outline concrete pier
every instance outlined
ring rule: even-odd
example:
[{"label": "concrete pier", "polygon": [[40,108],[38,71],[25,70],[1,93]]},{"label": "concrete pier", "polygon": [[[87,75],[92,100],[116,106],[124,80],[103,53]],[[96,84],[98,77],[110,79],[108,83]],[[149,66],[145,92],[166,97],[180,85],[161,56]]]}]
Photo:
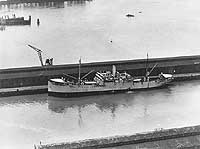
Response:
[{"label": "concrete pier", "polygon": [[47,85],[42,85],[44,86],[31,86],[25,87],[9,88],[1,88],[0,91],[0,97],[14,96],[21,95],[25,95],[38,94],[47,93]]},{"label": "concrete pier", "polygon": [[17,25],[31,25],[31,17],[30,15],[28,20],[23,19],[25,18],[23,17],[18,17],[16,18],[17,17],[10,18],[6,18],[5,20],[5,18],[0,21],[0,25],[10,26]]},{"label": "concrete pier", "polygon": [[[68,74],[73,76],[78,77],[78,64],[70,64],[66,65],[62,65],[31,67],[18,68],[4,69],[0,69],[0,96],[17,95],[23,94],[43,93],[47,91],[47,87],[47,83],[50,78],[61,77],[65,74]],[[155,76],[161,73],[160,72],[173,74],[174,78],[174,81],[179,81],[196,79],[200,79],[200,55],[196,55],[194,56],[168,57],[166,58],[153,58],[148,60],[148,67],[149,69],[153,68],[156,63],[157,65],[153,71],[152,70],[151,76]],[[122,72],[126,72],[136,77],[145,75],[147,60],[145,59],[139,59],[135,60],[111,61],[103,62],[83,63],[81,66],[81,74],[82,76],[89,72],[89,71],[94,70],[94,73],[91,73],[88,77],[89,80],[92,79],[97,71],[103,71],[112,70],[112,65],[115,65],[117,67],[117,71]],[[41,89],[40,86],[46,86],[46,89],[45,87]]]},{"label": "concrete pier", "polygon": [[180,128],[164,129],[160,129],[150,132],[140,133],[132,135],[122,136],[117,136],[105,138],[94,139],[90,139],[81,141],[71,142],[65,142],[52,144],[40,145],[37,146],[38,149],[86,149],[106,148],[111,149],[109,148],[115,149],[120,148],[125,149],[129,148],[133,149],[144,148],[148,149],[149,148],[157,148],[161,149],[163,148],[167,149],[182,148],[199,148],[200,146],[200,127],[199,125],[197,126],[186,127]]},{"label": "concrete pier", "polygon": [[7,0],[5,1],[0,1],[0,7],[2,5],[6,5],[19,4],[28,3],[26,4],[30,3],[28,4],[33,3],[39,3],[43,2],[41,3],[48,2],[63,2],[66,0]]},{"label": "concrete pier", "polygon": [[[67,65],[62,65],[31,67],[18,68],[6,69],[0,69],[0,88],[13,88],[17,87],[36,86],[47,85],[48,79],[56,77],[61,77],[64,73],[78,77],[78,64],[65,64]],[[174,75],[181,79],[187,79],[200,78],[198,73],[200,73],[200,55],[196,55],[194,56],[185,56],[175,57],[157,58],[153,58],[148,60],[148,67],[149,69],[153,68],[156,63],[157,65],[153,71],[152,70],[151,76],[155,76],[162,72],[165,73],[169,73]],[[92,79],[94,76],[96,71],[103,71],[112,70],[112,65],[116,65],[117,71],[121,72],[125,71],[133,76],[143,76],[145,75],[147,59],[137,59],[133,60],[111,61],[103,62],[83,63],[81,66],[81,74],[82,76],[92,70],[94,70],[94,73],[91,73],[88,77],[88,79]]]}]

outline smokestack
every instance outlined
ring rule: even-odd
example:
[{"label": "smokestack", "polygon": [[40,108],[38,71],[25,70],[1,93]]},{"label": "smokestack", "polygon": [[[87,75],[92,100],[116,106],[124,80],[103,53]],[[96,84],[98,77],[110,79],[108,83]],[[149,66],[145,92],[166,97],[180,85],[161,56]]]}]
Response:
[{"label": "smokestack", "polygon": [[112,67],[112,74],[115,78],[116,74],[116,66],[114,64]]}]

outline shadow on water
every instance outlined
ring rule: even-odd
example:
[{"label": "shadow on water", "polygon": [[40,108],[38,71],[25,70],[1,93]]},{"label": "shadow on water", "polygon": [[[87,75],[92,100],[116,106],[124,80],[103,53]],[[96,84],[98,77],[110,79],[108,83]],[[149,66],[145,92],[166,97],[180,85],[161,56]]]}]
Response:
[{"label": "shadow on water", "polygon": [[162,94],[166,96],[167,96],[170,94],[170,90],[169,88],[165,88],[163,89],[155,90],[141,91],[124,93],[107,95],[90,96],[73,98],[62,98],[58,97],[48,96],[48,108],[52,111],[58,113],[64,113],[66,112],[68,108],[75,108],[77,107],[82,108],[86,107],[90,105],[94,105],[101,111],[110,110],[113,114],[119,106],[127,107],[132,105],[133,102],[134,104],[134,100],[136,100],[142,97],[148,100],[149,97],[153,95],[154,96]]},{"label": "shadow on water", "polygon": [[[171,91],[169,88],[154,90],[131,92],[118,94],[106,95],[91,96],[75,98],[63,98],[48,96],[48,109],[53,112],[62,114],[66,115],[70,114],[72,110],[76,111],[78,120],[77,122],[80,129],[81,128],[83,127],[84,123],[87,123],[87,121],[84,117],[85,113],[89,112],[90,111],[95,111],[94,116],[97,111],[98,115],[105,114],[110,115],[111,120],[115,120],[120,114],[119,110],[132,109],[134,110],[139,108],[141,112],[142,111],[141,115],[145,116],[144,117],[148,116],[148,109],[151,104],[158,101],[156,100],[152,100],[157,97],[161,97],[162,98],[159,98],[158,102],[162,103],[165,102],[164,99],[168,98],[169,95],[170,97]],[[165,98],[163,98],[160,96],[165,96]]]}]

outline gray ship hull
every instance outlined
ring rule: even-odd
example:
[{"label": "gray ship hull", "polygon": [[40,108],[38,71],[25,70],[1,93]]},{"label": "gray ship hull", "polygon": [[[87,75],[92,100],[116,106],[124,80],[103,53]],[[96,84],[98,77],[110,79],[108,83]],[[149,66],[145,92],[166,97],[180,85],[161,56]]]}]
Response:
[{"label": "gray ship hull", "polygon": [[166,79],[167,80],[160,81],[156,80],[143,82],[132,82],[134,81],[126,82],[117,82],[119,83],[112,82],[108,82],[103,85],[94,85],[96,84],[90,85],[70,85],[64,83],[66,82],[56,82],[52,80],[48,81],[48,94],[49,96],[66,97],[79,97],[84,96],[95,95],[110,94],[121,93],[130,91],[143,90],[160,88],[165,87],[171,81]]},{"label": "gray ship hull", "polygon": [[127,90],[117,90],[113,91],[109,90],[111,91],[99,91],[83,92],[70,93],[56,92],[48,92],[49,97],[50,96],[61,97],[63,97],[69,98],[76,97],[90,96],[95,95],[110,94],[123,93],[129,91]]}]

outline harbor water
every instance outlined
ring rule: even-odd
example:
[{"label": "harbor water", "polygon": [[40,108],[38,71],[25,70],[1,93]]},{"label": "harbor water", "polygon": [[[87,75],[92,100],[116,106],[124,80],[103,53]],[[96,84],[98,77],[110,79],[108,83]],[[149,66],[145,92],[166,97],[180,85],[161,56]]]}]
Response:
[{"label": "harbor water", "polygon": [[[9,15],[24,16],[26,20],[30,14],[32,17],[32,26],[6,26],[4,30],[0,30],[0,69],[6,68],[30,66],[39,66],[40,62],[36,52],[29,48],[26,44],[30,44],[43,50],[43,58],[54,58],[54,64],[76,63],[81,56],[83,62],[145,58],[147,53],[152,57],[162,57],[200,54],[200,11],[199,7],[200,1],[196,0],[164,0],[94,0],[90,1],[78,1],[61,3],[31,4],[4,6],[0,6],[0,16]],[[113,95],[91,96],[71,99],[49,97],[45,94],[5,97],[0,98],[0,149],[32,149],[34,144],[42,144],[67,141],[72,141],[93,138],[105,137],[117,135],[124,135],[164,128],[180,127],[200,124],[199,112],[200,98],[200,81],[190,81],[186,82],[181,82],[164,89],[126,93]],[[126,17],[127,13],[135,15],[133,17]],[[36,25],[38,17],[40,21],[40,25]]]},{"label": "harbor water", "polygon": [[[0,31],[0,68],[4,68],[30,66],[38,66],[40,63],[36,52],[26,46],[30,44],[43,50],[43,58],[54,58],[54,64],[77,63],[81,56],[83,62],[88,62],[112,60],[132,59],[139,58],[146,58],[147,52],[150,57],[164,57],[173,56],[192,55],[199,54],[200,44],[200,13],[199,6],[200,2],[197,0],[187,1],[189,0],[167,0],[163,1],[159,0],[100,0],[84,1],[79,1],[69,2],[54,4],[50,3],[36,4],[26,4],[6,6],[0,7],[0,16],[9,15],[11,18],[14,13],[17,18],[23,16],[26,20],[30,14],[32,17],[32,26],[6,26],[4,30]],[[135,17],[126,17],[127,14],[133,14]],[[40,26],[37,25],[37,19],[40,19]]]},{"label": "harbor water", "polygon": [[106,137],[118,135],[130,135],[139,132],[145,132],[154,130],[195,125],[200,124],[200,120],[199,115],[200,111],[199,107],[200,103],[199,99],[200,81],[189,81],[187,82],[177,83],[164,89],[144,91],[132,92],[121,94],[92,96],[77,98],[63,98],[49,97],[45,94],[9,97],[0,98],[0,134],[0,145],[2,149],[30,149],[41,141],[42,144],[59,142],[80,140],[92,138]]}]

